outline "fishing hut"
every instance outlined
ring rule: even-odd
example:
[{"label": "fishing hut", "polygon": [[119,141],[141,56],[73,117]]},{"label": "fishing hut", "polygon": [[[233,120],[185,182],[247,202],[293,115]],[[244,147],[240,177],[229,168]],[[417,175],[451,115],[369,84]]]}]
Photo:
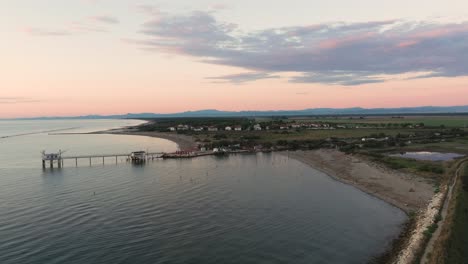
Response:
[{"label": "fishing hut", "polygon": [[54,163],[57,163],[58,168],[64,167],[63,166],[63,161],[62,156],[63,152],[61,150],[57,153],[47,153],[44,151],[42,151],[42,167],[45,168],[46,168],[48,162],[50,164],[50,168],[54,168]]},{"label": "fishing hut", "polygon": [[135,151],[137,152],[132,152],[130,155],[130,159],[132,163],[142,163],[146,162],[147,158],[147,153],[144,151]]}]

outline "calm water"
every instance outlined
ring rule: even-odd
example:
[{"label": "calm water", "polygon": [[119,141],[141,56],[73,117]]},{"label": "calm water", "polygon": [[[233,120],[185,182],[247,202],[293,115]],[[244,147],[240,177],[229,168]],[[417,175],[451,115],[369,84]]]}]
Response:
[{"label": "calm water", "polygon": [[[0,139],[0,263],[254,263],[365,263],[374,255],[380,253],[397,234],[405,216],[401,211],[353,188],[335,181],[323,174],[299,162],[277,154],[239,155],[226,158],[206,157],[189,160],[162,160],[151,162],[144,166],[133,166],[125,163],[75,167],[71,165],[60,170],[41,170],[39,150],[68,149],[70,154],[106,153],[148,149],[153,151],[177,149],[174,143],[160,139],[128,136],[90,135],[67,135],[53,136],[46,133]],[[52,127],[50,123],[0,122],[0,133],[9,135],[33,128],[39,130]],[[61,121],[53,125],[58,129],[77,126],[82,130],[90,131],[104,124],[94,121]],[[133,121],[106,121],[109,128]]]},{"label": "calm water", "polygon": [[460,154],[454,153],[450,153],[430,152],[404,152],[406,153],[395,154],[389,155],[391,156],[405,158],[420,160],[437,161],[447,161],[462,157],[465,156]]}]

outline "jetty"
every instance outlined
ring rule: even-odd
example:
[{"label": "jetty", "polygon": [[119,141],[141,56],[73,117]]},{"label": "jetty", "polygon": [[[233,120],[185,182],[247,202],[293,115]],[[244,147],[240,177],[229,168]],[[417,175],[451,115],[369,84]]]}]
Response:
[{"label": "jetty", "polygon": [[78,162],[81,160],[85,160],[89,163],[89,167],[95,164],[114,164],[118,164],[120,159],[133,164],[142,164],[155,159],[183,159],[214,155],[217,156],[221,156],[231,154],[250,153],[253,151],[243,150],[230,150],[216,149],[212,151],[197,151],[193,150],[183,151],[177,151],[172,153],[158,152],[135,151],[130,153],[104,154],[85,155],[77,156],[68,156],[62,155],[66,152],[61,150],[56,153],[50,153],[42,152],[42,166],[44,169],[48,166],[53,167],[63,168],[66,160],[72,161],[75,167],[77,167],[84,162]]},{"label": "jetty", "polygon": [[[53,169],[55,165],[59,168],[64,167],[65,160],[69,160],[74,161],[74,164],[77,168],[79,164],[79,160],[85,160],[89,161],[89,166],[96,164],[96,160],[99,160],[99,164],[105,164],[107,159],[108,163],[110,159],[115,160],[115,164],[118,164],[119,158],[134,163],[143,163],[149,160],[153,160],[159,158],[163,158],[166,153],[162,152],[153,152],[137,151],[129,153],[105,154],[84,155],[78,156],[63,156],[64,151],[60,151],[56,153],[45,153],[45,151],[42,152],[42,167],[46,168],[48,164]],[[114,161],[111,162],[114,163]]]}]

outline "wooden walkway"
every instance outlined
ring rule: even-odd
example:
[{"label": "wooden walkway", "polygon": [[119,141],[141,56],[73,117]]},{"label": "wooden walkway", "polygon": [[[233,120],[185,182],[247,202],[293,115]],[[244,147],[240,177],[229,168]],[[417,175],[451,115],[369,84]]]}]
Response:
[{"label": "wooden walkway", "polygon": [[[126,161],[130,161],[132,153],[128,154],[128,153],[123,154],[122,152],[118,154],[103,154],[95,155],[97,154],[90,155],[68,156],[60,156],[55,159],[42,159],[44,169],[46,166],[46,162],[50,162],[50,167],[53,168],[55,162],[59,168],[64,167],[64,160],[75,160],[74,164],[77,168],[79,164],[79,160],[89,160],[89,167],[96,163],[97,158],[100,160],[99,164],[106,164],[106,158],[109,163],[109,158],[115,158],[115,164],[118,164],[120,158],[125,158]],[[145,160],[153,160],[158,158],[162,158],[166,153],[162,152],[153,152],[149,153],[145,153]]]}]

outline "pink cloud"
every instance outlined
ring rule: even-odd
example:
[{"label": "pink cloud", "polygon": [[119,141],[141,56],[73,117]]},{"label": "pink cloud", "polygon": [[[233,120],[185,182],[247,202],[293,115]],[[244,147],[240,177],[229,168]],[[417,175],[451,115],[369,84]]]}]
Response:
[{"label": "pink cloud", "polygon": [[366,32],[357,35],[349,36],[333,39],[327,39],[329,40],[322,41],[318,44],[319,48],[324,49],[336,49],[336,48],[360,42],[375,37],[377,34],[373,32]]},{"label": "pink cloud", "polygon": [[406,40],[408,41],[403,41],[397,44],[399,45],[396,45],[400,48],[404,48],[413,46],[419,43],[419,41],[415,40]]}]

